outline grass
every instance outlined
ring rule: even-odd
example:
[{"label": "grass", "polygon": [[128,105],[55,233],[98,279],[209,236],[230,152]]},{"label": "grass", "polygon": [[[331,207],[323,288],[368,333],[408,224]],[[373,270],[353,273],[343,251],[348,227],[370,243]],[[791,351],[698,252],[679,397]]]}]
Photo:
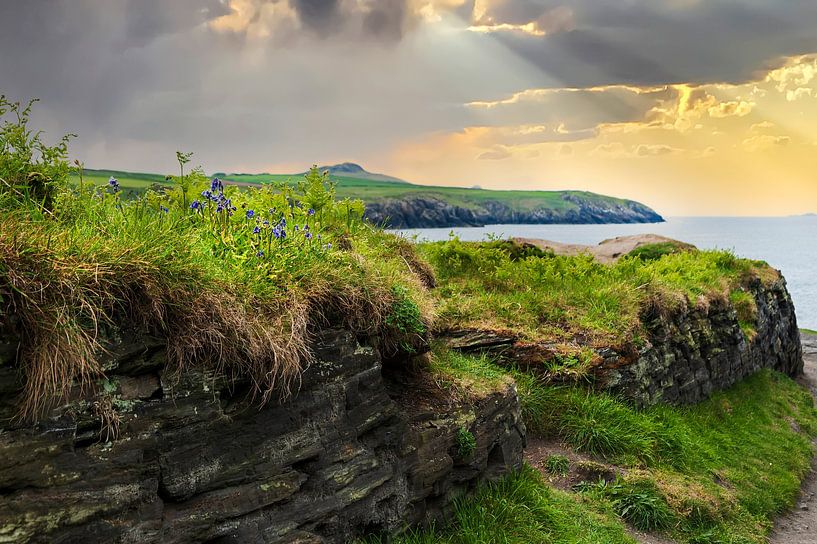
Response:
[{"label": "grass", "polygon": [[[416,531],[389,541],[398,544],[519,544],[542,543],[585,544],[636,544],[605,501],[579,497],[548,487],[536,470],[526,466],[518,473],[510,476],[498,483],[482,486],[472,498],[462,499],[455,503],[454,523],[448,529]],[[377,537],[364,542],[371,544],[382,542]]]},{"label": "grass", "polygon": [[667,254],[657,259],[624,258],[612,266],[598,263],[589,256],[518,255],[507,242],[469,243],[454,239],[444,242],[421,244],[418,251],[432,264],[440,285],[435,294],[439,300],[437,330],[471,328],[511,331],[523,339],[535,342],[569,342],[581,337],[583,345],[620,345],[643,335],[642,314],[652,307],[667,308],[698,304],[703,300],[728,300],[730,294],[756,277],[769,282],[777,278],[776,273],[764,264],[737,258],[730,253],[721,251],[689,251]]},{"label": "grass", "polygon": [[[553,387],[543,384],[531,375],[493,365],[484,357],[450,356],[437,360],[437,372],[444,373],[446,365],[464,381],[480,381],[485,375],[497,381],[504,372],[516,381],[527,431],[532,436],[557,437],[576,451],[588,453],[615,466],[625,475],[616,482],[585,485],[575,501],[584,508],[591,504],[595,512],[612,511],[631,524],[644,530],[663,531],[680,542],[699,543],[737,542],[764,543],[773,518],[794,505],[802,478],[809,470],[812,453],[812,440],[817,434],[817,409],[809,392],[784,375],[765,370],[693,407],[658,406],[640,410],[613,396],[574,386]],[[488,517],[463,520],[460,513],[457,526],[446,532],[431,533],[443,542],[488,542],[477,538],[471,540],[455,538],[461,525],[468,524],[481,527],[475,534],[490,535],[501,532],[502,522]],[[536,521],[526,520],[527,527],[542,531],[555,531],[554,521],[544,516]],[[555,473],[562,471],[565,459],[553,458],[545,463]],[[546,537],[539,533],[536,541],[570,542],[570,536]],[[458,512],[475,513],[480,506],[471,506]]]},{"label": "grass", "polygon": [[386,357],[423,342],[431,315],[425,284],[434,278],[406,242],[362,222],[362,203],[338,198],[326,177],[313,170],[300,186],[243,190],[212,182],[195,170],[171,179],[173,186],[160,192],[150,190],[135,198],[124,198],[121,184],[112,178],[100,189],[85,175],[81,184],[68,183],[65,140],[51,148],[39,141],[39,133],[27,129],[28,109],[0,100],[0,116],[10,112],[12,120],[0,125],[0,326],[2,332],[22,339],[16,364],[24,380],[19,416],[34,419],[68,397],[74,384],[86,389],[104,380],[105,339],[123,326],[168,338],[168,362],[177,369],[204,368],[247,379],[261,399],[287,394],[303,365],[312,360],[309,346],[312,328],[334,323],[373,338]]},{"label": "grass", "polygon": [[[564,197],[569,195],[598,205],[611,206],[628,205],[630,201],[584,191],[509,191],[421,185],[364,179],[346,176],[332,176],[338,185],[337,194],[339,198],[360,199],[367,202],[385,199],[403,199],[416,197],[435,198],[469,209],[481,208],[488,202],[501,202],[516,209],[524,211],[543,209],[558,211],[577,210],[579,206]],[[140,193],[155,184],[169,184],[164,175],[110,170],[86,170],[85,179],[90,183],[103,186],[111,175],[116,177],[124,189]],[[294,185],[303,177],[299,174],[226,174],[222,176],[228,182],[259,187],[264,185],[284,183]],[[79,176],[73,175],[73,181],[78,184]]]}]

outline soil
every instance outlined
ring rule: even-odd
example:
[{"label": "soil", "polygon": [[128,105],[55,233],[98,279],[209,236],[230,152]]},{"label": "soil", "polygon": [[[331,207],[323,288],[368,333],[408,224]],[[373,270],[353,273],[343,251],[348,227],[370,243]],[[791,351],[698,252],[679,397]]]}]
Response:
[{"label": "soil", "polygon": [[[778,519],[770,539],[770,544],[817,544],[817,457],[815,457],[811,473],[803,483],[801,495],[793,510],[784,516]],[[800,381],[810,389],[817,400],[817,335],[803,333],[802,339],[805,367],[804,374]]]}]

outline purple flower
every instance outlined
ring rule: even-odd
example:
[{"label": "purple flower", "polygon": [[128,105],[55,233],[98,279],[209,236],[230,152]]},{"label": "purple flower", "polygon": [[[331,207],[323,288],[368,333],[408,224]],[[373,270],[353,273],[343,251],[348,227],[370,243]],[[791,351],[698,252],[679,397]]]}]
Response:
[{"label": "purple flower", "polygon": [[313,208],[309,208],[307,212],[307,215],[311,216],[315,214],[315,210]]},{"label": "purple flower", "polygon": [[200,210],[201,208],[201,204],[199,200],[195,200],[190,204],[190,208],[193,210]]},{"label": "purple flower", "polygon": [[304,236],[307,240],[311,240],[313,235],[312,234],[311,232],[306,231]]},{"label": "purple flower", "polygon": [[284,229],[287,225],[286,219],[284,218],[282,218],[280,222],[281,227],[284,227]]},{"label": "purple flower", "polygon": [[248,219],[252,219],[255,215],[255,211],[251,209],[248,209],[246,213],[246,218]]},{"label": "purple flower", "polygon": [[264,256],[264,252],[263,250],[259,250],[256,255],[258,257],[262,257]]},{"label": "purple flower", "polygon": [[203,191],[202,190],[201,196],[204,198],[209,200],[212,196],[212,195],[211,191],[207,190]]},{"label": "purple flower", "polygon": [[330,243],[328,243],[326,247],[327,249],[331,249],[332,248],[332,244]]},{"label": "purple flower", "polygon": [[309,231],[310,229],[309,225],[307,224],[305,224],[303,228],[304,231]]},{"label": "purple flower", "polygon": [[275,227],[272,231],[273,236],[277,239],[280,239],[282,231],[281,230],[279,227]]},{"label": "purple flower", "polygon": [[268,227],[270,226],[270,222],[268,220],[264,220],[262,223],[262,224],[264,227]]},{"label": "purple flower", "polygon": [[169,210],[168,208],[164,206],[160,206],[160,211],[166,214],[170,211]]},{"label": "purple flower", "polygon": [[109,189],[111,193],[115,193],[121,190],[118,181],[115,177],[111,176],[108,181]]},{"label": "purple flower", "polygon": [[261,230],[259,226],[255,226],[253,230],[253,234],[258,234],[262,231]]},{"label": "purple flower", "polygon": [[270,208],[268,211],[270,216],[274,215],[275,211],[275,208]]},{"label": "purple flower", "polygon": [[293,228],[294,231],[297,232],[299,231],[299,229],[298,225],[295,225]]},{"label": "purple flower", "polygon": [[222,181],[218,178],[213,178],[211,182],[211,189],[210,189],[212,192],[223,191],[223,185]]}]

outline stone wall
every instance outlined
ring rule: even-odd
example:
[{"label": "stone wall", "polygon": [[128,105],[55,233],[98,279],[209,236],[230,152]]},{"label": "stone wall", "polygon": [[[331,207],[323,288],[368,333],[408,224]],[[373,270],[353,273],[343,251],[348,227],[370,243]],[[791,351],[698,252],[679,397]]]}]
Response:
[{"label": "stone wall", "polygon": [[[513,384],[470,402],[416,402],[401,390],[412,385],[385,380],[378,355],[344,330],[327,330],[315,342],[317,361],[304,372],[298,392],[285,400],[269,402],[261,408],[249,398],[247,383],[191,372],[175,378],[165,367],[164,342],[144,338],[123,340],[116,347],[108,378],[97,393],[78,398],[35,426],[9,422],[20,383],[10,363],[15,350],[10,342],[0,347],[0,503],[0,542],[165,543],[346,542],[365,533],[398,531],[410,525],[443,519],[449,512],[453,498],[521,466],[524,431]],[[456,434],[463,427],[476,437],[476,449],[466,455],[456,446]]]},{"label": "stone wall", "polygon": [[[590,379],[595,387],[621,395],[638,405],[649,405],[663,402],[673,404],[690,404],[706,399],[714,391],[727,388],[763,368],[770,368],[792,376],[801,375],[803,368],[800,339],[793,305],[784,280],[780,278],[769,287],[756,280],[748,287],[757,307],[755,334],[748,339],[741,328],[735,309],[728,300],[716,300],[697,306],[680,308],[665,315],[657,312],[643,317],[647,334],[643,345],[596,349],[595,362],[579,377]],[[502,363],[539,373],[544,380],[559,383],[577,379],[574,373],[560,374],[544,363],[553,359],[561,348],[555,344],[526,342],[504,331],[460,330],[446,333],[447,343],[451,348],[467,352],[488,352]]]},{"label": "stone wall", "polygon": [[635,357],[620,354],[611,350],[601,353],[604,361],[597,371],[601,384],[608,389],[626,396],[642,406],[662,402],[676,404],[695,403],[708,398],[713,391],[725,389],[763,368],[770,368],[792,376],[800,375],[803,370],[802,352],[793,303],[786,288],[785,280],[781,278],[768,288],[757,279],[749,288],[757,306],[756,333],[749,338],[742,331],[734,308],[726,301],[716,301],[708,305],[683,309],[665,316],[658,314],[646,316],[648,340]]}]

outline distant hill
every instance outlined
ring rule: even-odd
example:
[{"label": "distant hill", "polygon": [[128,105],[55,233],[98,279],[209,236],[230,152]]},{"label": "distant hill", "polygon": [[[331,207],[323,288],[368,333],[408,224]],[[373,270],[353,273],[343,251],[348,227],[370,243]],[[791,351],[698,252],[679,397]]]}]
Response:
[{"label": "distant hill", "polygon": [[[372,222],[393,228],[439,228],[478,226],[493,224],[562,224],[655,223],[664,221],[660,215],[650,208],[638,202],[582,191],[540,191],[490,190],[475,188],[421,185],[409,183],[390,176],[370,173],[352,162],[321,168],[329,171],[331,179],[336,182],[336,193],[339,198],[357,198],[366,202],[366,215]],[[152,186],[166,184],[165,175],[108,170],[85,170],[85,183],[104,185],[110,176],[116,177],[123,188],[140,191]],[[295,182],[304,174],[218,174],[225,181],[244,186],[258,186],[273,182]]]},{"label": "distant hill", "polygon": [[328,171],[331,176],[340,176],[377,181],[397,183],[409,183],[401,179],[383,174],[368,172],[363,167],[358,164],[349,162],[342,163],[329,166],[323,166],[319,167],[319,171]]}]

